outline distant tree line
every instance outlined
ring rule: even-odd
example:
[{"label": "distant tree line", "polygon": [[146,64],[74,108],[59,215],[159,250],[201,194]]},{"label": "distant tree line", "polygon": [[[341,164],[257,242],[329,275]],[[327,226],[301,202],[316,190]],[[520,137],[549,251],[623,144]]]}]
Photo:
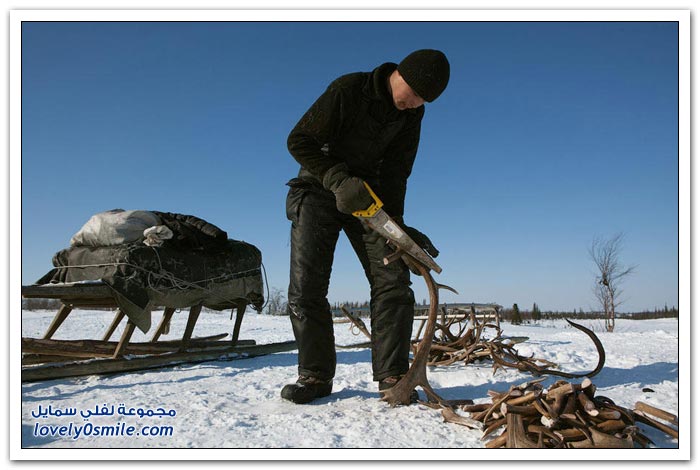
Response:
[{"label": "distant tree line", "polygon": [[[282,289],[276,288],[272,288],[269,293],[267,301],[263,310],[263,313],[271,315],[287,315],[287,301],[285,293]],[[344,306],[348,309],[354,311],[365,311],[369,312],[369,301],[347,301],[343,302],[337,302],[331,305],[332,312],[340,314],[340,307]]]},{"label": "distant tree line", "polygon": [[[517,303],[510,308],[505,308],[501,311],[502,319],[513,324],[530,323],[535,323],[540,320],[561,319],[567,318],[572,320],[601,319],[607,318],[605,312],[601,311],[585,311],[581,309],[570,311],[541,311],[535,302],[531,310],[525,310],[519,309]],[[638,319],[679,318],[678,310],[675,306],[671,307],[665,306],[662,308],[657,308],[636,312],[621,313],[619,312],[615,313],[617,318]]]},{"label": "distant tree line", "polygon": [[[566,318],[574,320],[597,319],[606,319],[606,312],[585,311],[581,308],[571,311],[542,311],[536,302],[530,310],[521,310],[516,303],[510,308],[503,308],[500,312],[501,320],[514,324],[529,323],[535,323],[541,320],[560,319]],[[664,307],[636,312],[616,313],[617,318],[638,319],[678,318],[679,314],[678,310],[675,306],[669,307],[665,304]],[[276,288],[271,290],[268,300],[263,313],[273,315],[287,315],[287,301],[283,291]],[[42,310],[52,310],[57,311],[61,305],[60,299],[51,299],[31,298],[22,300],[22,309],[31,311]],[[339,308],[343,306],[361,316],[369,316],[369,301],[346,301],[333,303],[330,310],[337,315],[342,315]],[[416,303],[416,307],[423,307],[427,304],[423,303]],[[93,308],[97,310],[112,310],[108,308]],[[204,313],[210,310],[204,307]],[[217,311],[211,311],[215,313],[222,313]]]},{"label": "distant tree line", "polygon": [[346,301],[342,302],[337,302],[331,305],[331,309],[334,310],[340,309],[341,306],[345,306],[346,309],[351,310],[369,310],[370,306],[370,301],[364,301],[362,302],[358,301]]}]

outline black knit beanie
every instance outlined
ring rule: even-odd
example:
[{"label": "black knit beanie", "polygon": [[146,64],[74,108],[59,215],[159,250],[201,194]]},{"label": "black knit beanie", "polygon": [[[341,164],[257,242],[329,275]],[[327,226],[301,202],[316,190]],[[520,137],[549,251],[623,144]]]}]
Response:
[{"label": "black knit beanie", "polygon": [[412,52],[398,64],[398,71],[409,86],[422,98],[428,102],[434,101],[444,90],[448,84],[450,72],[450,65],[445,55],[441,51],[429,49],[423,49]]}]

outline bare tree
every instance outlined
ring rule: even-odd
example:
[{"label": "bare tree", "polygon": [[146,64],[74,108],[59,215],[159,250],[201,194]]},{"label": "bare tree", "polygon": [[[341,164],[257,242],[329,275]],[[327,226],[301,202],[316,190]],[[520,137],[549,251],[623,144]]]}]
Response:
[{"label": "bare tree", "polygon": [[285,294],[283,290],[278,288],[272,288],[269,293],[269,297],[267,303],[266,313],[270,315],[283,315],[287,314],[287,303]]},{"label": "bare tree", "polygon": [[622,290],[620,286],[625,278],[634,272],[636,266],[623,266],[620,262],[620,257],[624,236],[621,232],[608,239],[595,238],[589,248],[589,254],[598,269],[595,282],[594,293],[605,314],[605,327],[608,332],[613,332],[615,324],[615,310],[623,302],[621,298]]}]

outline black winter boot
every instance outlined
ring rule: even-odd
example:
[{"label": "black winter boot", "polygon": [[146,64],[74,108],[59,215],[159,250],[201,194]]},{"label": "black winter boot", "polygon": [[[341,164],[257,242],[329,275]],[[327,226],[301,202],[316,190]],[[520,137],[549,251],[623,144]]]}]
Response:
[{"label": "black winter boot", "polygon": [[324,381],[314,377],[300,376],[295,384],[289,384],[284,386],[281,392],[281,398],[289,400],[297,404],[305,404],[310,402],[317,398],[328,396],[332,390],[332,381]]},{"label": "black winter boot", "polygon": [[[390,389],[400,381],[402,377],[400,376],[391,376],[381,380],[378,385],[379,391],[382,391]],[[417,403],[419,399],[418,393],[415,389],[411,391],[410,398],[410,403]]]}]

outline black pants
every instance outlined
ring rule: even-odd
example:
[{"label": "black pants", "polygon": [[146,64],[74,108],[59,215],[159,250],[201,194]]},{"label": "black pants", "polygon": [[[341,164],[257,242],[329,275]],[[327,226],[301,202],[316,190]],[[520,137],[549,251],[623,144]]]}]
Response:
[{"label": "black pants", "polygon": [[414,309],[414,295],[410,285],[410,273],[406,265],[400,260],[385,266],[382,259],[392,252],[382,237],[364,229],[359,220],[352,216],[337,211],[333,195],[320,190],[292,186],[287,197],[287,214],[292,223],[291,244],[290,283],[288,293],[288,309],[298,348],[299,374],[327,380],[334,378],[336,365],[335,345],[332,318],[327,297],[335,248],[341,229],[345,232],[363,267],[371,288],[372,371],[374,380],[378,381],[390,376],[407,373]]}]

